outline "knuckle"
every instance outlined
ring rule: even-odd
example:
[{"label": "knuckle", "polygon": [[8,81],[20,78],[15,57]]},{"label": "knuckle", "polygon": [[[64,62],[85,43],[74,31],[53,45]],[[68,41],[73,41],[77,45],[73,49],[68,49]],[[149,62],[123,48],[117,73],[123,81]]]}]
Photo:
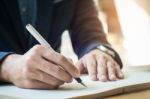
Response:
[{"label": "knuckle", "polygon": [[60,62],[62,62],[66,61],[66,58],[62,55],[60,55],[58,58],[59,63]]},{"label": "knuckle", "polygon": [[112,64],[111,63],[108,67],[112,70],[114,69],[114,65]]},{"label": "knuckle", "polygon": [[63,75],[59,75],[62,74],[63,70],[59,67],[55,67],[55,71],[56,75],[62,76]]},{"label": "knuckle", "polygon": [[120,66],[117,64],[115,64],[115,68],[118,70],[121,70]]},{"label": "knuckle", "polygon": [[97,59],[105,60],[106,59],[106,55],[102,54],[100,55],[99,56],[98,54]]},{"label": "knuckle", "polygon": [[42,52],[40,51],[43,50],[44,47],[41,45],[35,45],[34,48],[33,48],[36,53]]},{"label": "knuckle", "polygon": [[51,68],[50,63],[46,62],[41,62],[41,65],[40,66],[45,70],[49,70],[47,71],[51,70]]},{"label": "knuckle", "polygon": [[115,66],[115,63],[109,60],[107,61],[107,65],[110,69],[111,68]]},{"label": "knuckle", "polygon": [[102,54],[101,57],[102,59],[106,59],[107,56],[104,54]]},{"label": "knuckle", "polygon": [[112,63],[110,64],[110,68],[115,69],[115,65],[116,64]]},{"label": "knuckle", "polygon": [[44,51],[43,56],[47,58],[54,57],[55,57],[55,55],[53,51],[49,50],[45,52]]},{"label": "knuckle", "polygon": [[41,65],[41,68],[43,68],[43,70],[50,72],[53,70],[56,70],[52,68],[48,65]]},{"label": "knuckle", "polygon": [[36,59],[34,58],[37,57],[37,54],[34,52],[30,54],[30,58],[32,59]]},{"label": "knuckle", "polygon": [[25,63],[27,66],[29,65],[32,65],[34,61],[34,58],[32,56],[28,56],[27,58],[26,56]]}]

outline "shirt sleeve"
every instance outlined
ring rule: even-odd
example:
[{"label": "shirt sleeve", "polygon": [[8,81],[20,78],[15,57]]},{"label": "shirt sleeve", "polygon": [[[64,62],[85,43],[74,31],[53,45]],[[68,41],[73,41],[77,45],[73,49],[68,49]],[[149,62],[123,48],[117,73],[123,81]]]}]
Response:
[{"label": "shirt sleeve", "polygon": [[13,52],[0,52],[0,64],[8,55],[13,54]]}]

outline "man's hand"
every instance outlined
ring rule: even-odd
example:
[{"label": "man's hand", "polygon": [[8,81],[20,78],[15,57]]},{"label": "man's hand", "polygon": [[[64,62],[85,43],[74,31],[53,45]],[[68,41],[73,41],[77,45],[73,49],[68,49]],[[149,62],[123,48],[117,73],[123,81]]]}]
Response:
[{"label": "man's hand", "polygon": [[49,48],[41,45],[36,45],[23,55],[19,55],[15,54],[10,55],[5,59],[1,65],[0,75],[1,79],[1,80],[13,83],[14,84],[19,87],[23,88],[27,88],[50,89],[54,89],[58,87],[63,84],[63,83],[68,82],[68,83],[72,81],[73,77],[77,77],[79,76],[79,72],[77,68],[71,63],[69,59],[66,58],[60,54]]},{"label": "man's hand", "polygon": [[124,77],[119,65],[114,61],[112,57],[103,52],[98,49],[95,49],[93,50],[81,58],[77,63],[77,67],[79,68],[81,74],[82,73],[89,73],[90,78],[93,80],[108,81],[115,81],[119,79],[122,79]]}]

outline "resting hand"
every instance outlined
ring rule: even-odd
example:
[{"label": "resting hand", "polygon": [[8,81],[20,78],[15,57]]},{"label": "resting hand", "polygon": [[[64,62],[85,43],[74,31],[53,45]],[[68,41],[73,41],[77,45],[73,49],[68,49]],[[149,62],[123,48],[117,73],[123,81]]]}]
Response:
[{"label": "resting hand", "polygon": [[78,64],[76,64],[80,71],[80,73],[88,73],[91,79],[93,80],[108,81],[115,81],[119,79],[122,79],[123,78],[123,74],[121,70],[119,65],[116,63],[112,57],[103,52],[98,49],[94,49],[80,59],[77,63]]}]

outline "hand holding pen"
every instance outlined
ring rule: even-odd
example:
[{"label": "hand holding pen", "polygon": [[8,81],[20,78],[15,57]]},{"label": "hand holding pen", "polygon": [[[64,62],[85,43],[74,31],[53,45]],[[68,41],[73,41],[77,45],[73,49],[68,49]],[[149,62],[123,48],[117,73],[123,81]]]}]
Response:
[{"label": "hand holding pen", "polygon": [[71,82],[75,77],[78,82],[81,82],[81,79],[78,78],[80,74],[79,73],[78,69],[66,58],[62,55],[56,52],[45,42],[44,43],[44,44],[40,42],[43,45],[36,45],[34,46],[26,52],[21,54],[15,53],[10,53],[3,61],[1,65],[1,72],[0,79],[6,82],[12,83],[13,84],[18,87],[22,88],[33,89],[54,89],[58,88],[62,84]]},{"label": "hand holding pen", "polygon": [[[75,65],[74,67],[73,64],[66,58],[53,50],[50,45],[40,34],[40,32],[39,34],[37,30],[35,30],[35,29],[32,25],[28,24],[26,27],[29,32],[40,44],[48,47],[52,52],[57,53],[59,59],[59,56],[60,58],[61,56],[60,61],[63,61],[61,63],[57,62],[54,63],[60,65],[58,66],[62,68],[59,69],[64,68],[61,70],[66,70],[66,73],[70,74],[70,76],[74,77],[76,81],[86,87],[85,85],[79,77],[79,72],[78,74],[76,67],[75,69]],[[74,71],[76,71],[76,73],[77,74],[73,74],[73,72],[75,73]],[[53,57],[50,55],[48,56],[46,57]],[[70,69],[72,68],[72,72]],[[75,70],[73,71],[73,69]]]}]

